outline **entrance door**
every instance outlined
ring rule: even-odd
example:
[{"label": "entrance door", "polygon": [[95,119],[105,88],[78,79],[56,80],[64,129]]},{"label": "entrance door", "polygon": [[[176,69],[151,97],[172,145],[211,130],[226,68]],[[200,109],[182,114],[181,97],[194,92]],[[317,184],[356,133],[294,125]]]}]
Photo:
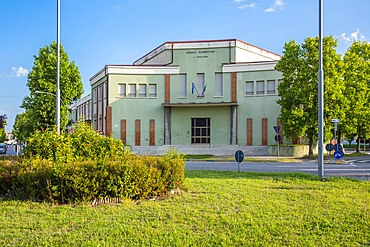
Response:
[{"label": "entrance door", "polygon": [[210,144],[210,118],[193,118],[191,119],[192,129],[192,134],[191,143],[194,144]]}]

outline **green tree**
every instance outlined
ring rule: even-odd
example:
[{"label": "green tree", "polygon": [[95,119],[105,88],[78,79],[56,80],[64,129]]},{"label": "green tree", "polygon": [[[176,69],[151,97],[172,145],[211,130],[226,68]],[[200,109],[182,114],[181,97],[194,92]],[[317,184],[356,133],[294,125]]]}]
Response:
[{"label": "green tree", "polygon": [[370,102],[370,43],[357,41],[350,46],[344,56],[345,71],[343,76],[346,87],[344,94],[350,103],[348,104],[349,108],[347,112],[347,118],[343,125],[343,132],[346,137],[349,138],[357,136],[357,146],[356,151],[359,152],[360,139],[370,138],[370,125],[367,123],[370,118],[370,110],[369,106]]},{"label": "green tree", "polygon": [[30,116],[29,111],[19,114],[17,114],[15,119],[15,123],[13,126],[13,131],[12,131],[14,136],[17,140],[17,141],[22,143],[26,141],[29,136],[33,131],[34,128],[33,123]]},{"label": "green tree", "polygon": [[0,115],[0,143],[5,141],[6,139],[6,135],[5,128],[7,121],[6,123],[7,117],[7,116],[5,113],[4,115]]},{"label": "green tree", "polygon": [[[282,59],[276,64],[276,69],[282,73],[283,79],[278,88],[280,98],[276,101],[281,107],[280,119],[283,125],[285,136],[293,140],[300,139],[304,137],[308,138],[309,150],[309,155],[313,155],[313,145],[318,136],[318,71],[319,67],[318,50],[318,38],[307,37],[302,45],[297,44],[294,40],[285,44]],[[332,135],[331,131],[332,127],[331,119],[335,118],[344,119],[345,115],[346,98],[343,96],[344,84],[342,77],[343,73],[343,62],[340,55],[336,51],[337,41],[331,36],[323,38],[323,50],[324,60],[323,64],[324,76],[324,96],[325,100],[324,107],[325,139],[328,140]]]},{"label": "green tree", "polygon": [[[23,101],[21,107],[25,109],[27,114],[26,114],[21,118],[19,118],[20,121],[26,119],[32,120],[32,125],[30,126],[24,123],[18,125],[19,128],[26,132],[23,136],[29,136],[29,131],[33,132],[37,129],[47,128],[47,126],[54,126],[56,121],[56,84],[57,72],[56,68],[57,64],[57,44],[54,40],[51,45],[40,49],[38,56],[34,56],[34,64],[32,69],[28,76],[27,86],[29,87],[30,92],[30,96],[26,96]],[[67,125],[69,112],[68,105],[72,102],[80,98],[83,93],[83,86],[79,70],[74,62],[70,62],[67,54],[64,50],[63,45],[60,48],[60,93],[61,97],[60,108],[60,118],[61,128],[63,128]]]}]

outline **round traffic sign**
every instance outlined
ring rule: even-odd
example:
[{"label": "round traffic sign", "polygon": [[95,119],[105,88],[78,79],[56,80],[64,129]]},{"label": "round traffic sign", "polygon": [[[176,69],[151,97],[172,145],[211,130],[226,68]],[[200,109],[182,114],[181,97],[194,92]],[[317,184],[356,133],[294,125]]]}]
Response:
[{"label": "round traffic sign", "polygon": [[328,152],[332,151],[334,148],[332,144],[330,143],[326,145],[325,148]]},{"label": "round traffic sign", "polygon": [[342,151],[335,151],[334,154],[334,158],[337,159],[341,159],[343,156],[344,155]]},{"label": "round traffic sign", "polygon": [[343,150],[343,146],[339,144],[335,144],[333,147],[334,150],[337,151],[342,151]]},{"label": "round traffic sign", "polygon": [[281,138],[281,136],[279,135],[275,135],[274,139],[275,139],[276,142],[280,142]]},{"label": "round traffic sign", "polygon": [[239,150],[237,152],[236,150],[235,156],[235,160],[239,163],[241,163],[244,159],[244,155],[243,151]]}]

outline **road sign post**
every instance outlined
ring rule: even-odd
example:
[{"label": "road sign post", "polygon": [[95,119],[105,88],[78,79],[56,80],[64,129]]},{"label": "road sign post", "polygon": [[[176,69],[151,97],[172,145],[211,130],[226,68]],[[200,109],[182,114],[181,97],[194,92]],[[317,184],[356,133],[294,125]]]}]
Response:
[{"label": "road sign post", "polygon": [[275,138],[275,140],[277,144],[277,155],[279,159],[279,143],[281,139],[281,136],[279,134],[280,130],[280,126],[273,126],[274,129],[276,133]]},{"label": "road sign post", "polygon": [[244,159],[244,155],[243,151],[239,150],[237,151],[236,151],[235,155],[235,159],[238,163],[238,172],[240,172],[240,164]]}]

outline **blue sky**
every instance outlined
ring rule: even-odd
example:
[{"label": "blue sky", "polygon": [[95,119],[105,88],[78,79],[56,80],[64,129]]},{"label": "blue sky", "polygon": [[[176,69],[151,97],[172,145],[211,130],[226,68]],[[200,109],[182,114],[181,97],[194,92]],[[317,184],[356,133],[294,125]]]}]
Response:
[{"label": "blue sky", "polygon": [[[167,41],[203,40],[236,38],[276,53],[282,54],[284,43],[293,40],[301,44],[306,37],[318,35],[318,0],[150,0],[61,0],[61,41],[71,61],[75,61],[80,70],[86,95],[89,91],[89,79],[107,64],[130,64],[153,49]],[[0,0],[0,114],[7,114],[8,118],[7,131],[12,131],[15,115],[24,111],[20,107],[22,100],[29,92],[27,85],[27,74],[33,67],[34,55],[38,55],[39,49],[46,45],[50,45],[57,35],[57,0],[28,0],[24,1],[8,0]],[[343,54],[353,40],[370,41],[370,0],[324,0],[324,35],[332,35],[339,40],[338,52]]]}]

